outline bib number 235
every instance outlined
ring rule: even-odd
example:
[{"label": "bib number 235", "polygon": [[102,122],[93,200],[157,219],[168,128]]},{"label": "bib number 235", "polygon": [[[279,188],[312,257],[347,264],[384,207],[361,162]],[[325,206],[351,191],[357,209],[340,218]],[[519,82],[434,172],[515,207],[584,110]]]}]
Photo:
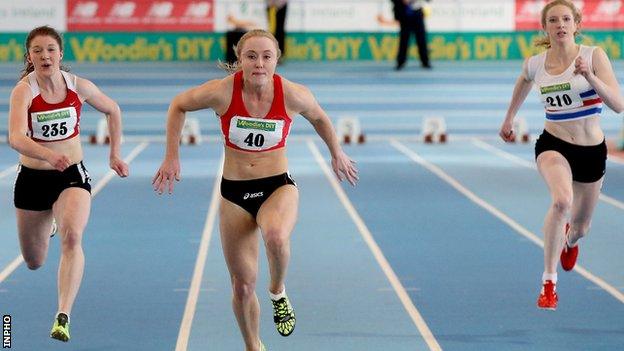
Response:
[{"label": "bib number 235", "polygon": [[62,123],[58,123],[46,124],[42,126],[43,136],[46,137],[54,137],[58,135],[63,135],[67,134],[67,129],[66,122],[60,122]]},{"label": "bib number 235", "polygon": [[259,133],[255,134],[253,133],[249,133],[247,137],[243,141],[250,147],[261,147],[263,146],[265,142],[265,138],[263,134]]}]

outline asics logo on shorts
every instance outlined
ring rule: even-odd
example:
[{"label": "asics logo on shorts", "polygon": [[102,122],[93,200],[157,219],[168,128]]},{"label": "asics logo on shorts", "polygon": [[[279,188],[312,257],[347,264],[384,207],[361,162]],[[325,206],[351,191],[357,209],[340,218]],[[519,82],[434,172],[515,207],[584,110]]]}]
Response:
[{"label": "asics logo on shorts", "polygon": [[259,197],[263,197],[263,192],[258,192],[256,193],[245,193],[245,195],[243,197],[244,200],[257,198]]}]

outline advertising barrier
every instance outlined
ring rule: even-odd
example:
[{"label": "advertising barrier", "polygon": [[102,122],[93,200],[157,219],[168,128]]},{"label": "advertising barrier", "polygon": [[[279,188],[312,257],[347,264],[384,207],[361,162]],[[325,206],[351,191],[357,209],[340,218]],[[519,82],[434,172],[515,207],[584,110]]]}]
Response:
[{"label": "advertising barrier", "polygon": [[136,32],[150,31],[159,32],[212,32],[214,28],[214,0],[195,1],[191,0],[157,1],[135,0],[131,1],[77,0],[68,0],[67,23],[67,31],[74,32],[94,31],[103,32],[121,32],[125,31]]},{"label": "advertising barrier", "polygon": [[[574,0],[574,4],[582,12],[582,28],[585,30],[602,29],[615,30],[624,30],[624,0]],[[549,1],[541,0],[516,0],[515,7],[516,11],[515,30],[538,30],[542,28],[540,21],[540,13],[542,8]]]},{"label": "advertising barrier", "polygon": [[[217,33],[67,33],[64,35],[65,45],[65,60],[83,62],[140,61],[213,61],[225,59],[225,35]],[[394,60],[398,47],[397,35],[390,33],[292,33],[287,38],[288,60],[324,61],[361,60],[388,61]],[[533,41],[540,35],[535,32],[501,33],[430,33],[430,56],[432,60],[495,60],[520,59],[537,53],[540,49],[533,46]],[[618,32],[595,31],[587,33],[583,36],[581,42],[590,45],[599,45],[605,49],[611,59],[623,59],[624,37]],[[26,34],[0,34],[0,62],[21,61],[24,53],[23,44]],[[413,45],[409,50],[410,57],[417,58],[417,48]]]},{"label": "advertising barrier", "polygon": [[[34,0],[0,1],[0,62],[21,61],[24,53],[23,44],[27,32],[38,25],[49,24],[65,34],[65,59],[81,62],[135,61],[205,61],[225,59],[226,33],[245,24],[243,29],[266,28],[266,6],[264,0],[53,0],[44,2]],[[432,60],[486,60],[519,59],[537,52],[532,43],[539,34],[541,11],[547,0],[435,0],[427,4],[428,41]],[[338,60],[394,60],[398,47],[398,24],[393,20],[391,0],[289,0],[286,43],[287,60],[331,61]],[[622,58],[624,23],[624,0],[573,0],[583,13],[582,43],[602,45],[612,59]],[[417,57],[416,46],[409,48],[409,57]]]}]

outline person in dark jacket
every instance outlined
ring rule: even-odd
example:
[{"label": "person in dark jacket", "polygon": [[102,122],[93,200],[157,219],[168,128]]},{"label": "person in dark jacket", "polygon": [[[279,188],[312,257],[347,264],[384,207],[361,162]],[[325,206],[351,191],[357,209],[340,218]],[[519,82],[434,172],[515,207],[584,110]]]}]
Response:
[{"label": "person in dark jacket", "polygon": [[396,70],[400,70],[404,68],[407,60],[407,55],[408,51],[410,34],[414,32],[422,67],[429,69],[431,68],[427,44],[427,35],[424,20],[423,6],[425,1],[429,2],[429,0],[392,0],[394,7],[394,13],[395,19],[400,23],[400,37],[399,48],[397,58]]},{"label": "person in dark jacket", "polygon": [[286,36],[285,25],[287,14],[288,4],[288,0],[267,0],[267,13],[268,21],[270,32],[274,35],[278,42],[282,54],[280,57],[280,62],[283,60],[286,54],[286,48],[285,41]]}]

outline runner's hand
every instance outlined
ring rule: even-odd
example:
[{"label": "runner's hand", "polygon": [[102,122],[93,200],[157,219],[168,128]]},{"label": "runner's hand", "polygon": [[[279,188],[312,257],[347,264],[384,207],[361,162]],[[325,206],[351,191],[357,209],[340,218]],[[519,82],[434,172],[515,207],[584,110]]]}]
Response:
[{"label": "runner's hand", "polygon": [[355,167],[355,161],[351,160],[344,152],[340,151],[338,155],[332,159],[332,166],[333,170],[339,181],[343,181],[345,179],[354,187],[359,179],[358,175],[358,171]]},{"label": "runner's hand", "polygon": [[499,136],[506,142],[514,142],[516,138],[515,134],[513,130],[513,123],[510,121],[504,121],[501,127],[499,132]]},{"label": "runner's hand", "polygon": [[68,156],[52,151],[51,151],[46,161],[51,165],[57,170],[62,172],[63,171],[71,165],[70,160]]},{"label": "runner's hand", "polygon": [[179,160],[175,159],[165,159],[155,175],[152,181],[153,189],[161,195],[167,188],[169,194],[173,194],[174,184],[175,181],[180,181],[180,169]]},{"label": "runner's hand", "polygon": [[123,177],[127,177],[129,174],[129,168],[127,164],[120,158],[115,156],[116,157],[111,157],[110,160],[109,164],[111,169],[112,169],[116,172],[118,176]]}]

